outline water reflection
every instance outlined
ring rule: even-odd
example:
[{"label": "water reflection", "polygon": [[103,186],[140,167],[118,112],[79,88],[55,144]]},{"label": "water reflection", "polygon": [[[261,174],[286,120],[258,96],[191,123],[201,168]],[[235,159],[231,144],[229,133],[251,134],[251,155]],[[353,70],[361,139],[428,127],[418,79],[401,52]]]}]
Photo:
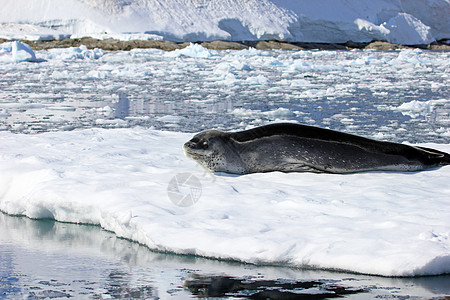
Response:
[{"label": "water reflection", "polygon": [[27,297],[31,299],[48,298],[87,298],[102,299],[106,298],[185,299],[195,297],[235,297],[254,299],[298,299],[324,299],[339,296],[348,298],[373,297],[393,298],[424,297],[428,298],[446,295],[450,295],[450,276],[444,276],[409,278],[389,278],[323,271],[252,265],[206,259],[193,256],[183,256],[153,252],[146,247],[120,238],[96,226],[68,224],[46,220],[33,220],[23,217],[10,216],[0,212],[0,297],[10,298]]},{"label": "water reflection", "polygon": [[304,281],[282,280],[254,280],[246,278],[234,278],[226,276],[194,276],[194,278],[186,281],[184,285],[187,286],[192,293],[200,297],[223,297],[227,296],[234,297],[243,297],[253,299],[297,299],[301,298],[312,299],[321,299],[340,298],[347,295],[366,293],[369,291],[362,289],[348,288],[344,286],[340,286],[338,282],[328,281]]},{"label": "water reflection", "polygon": [[129,116],[130,106],[130,102],[126,95],[124,93],[120,93],[117,95],[113,95],[115,96],[113,100],[114,108],[114,114],[115,118],[124,119],[128,116]]},{"label": "water reflection", "polygon": [[146,285],[133,286],[132,281],[131,274],[118,270],[112,270],[107,276],[107,283],[105,287],[106,291],[103,295],[107,294],[109,296],[113,298],[117,298],[136,299],[158,299],[157,291],[153,285],[153,282],[150,282]]}]

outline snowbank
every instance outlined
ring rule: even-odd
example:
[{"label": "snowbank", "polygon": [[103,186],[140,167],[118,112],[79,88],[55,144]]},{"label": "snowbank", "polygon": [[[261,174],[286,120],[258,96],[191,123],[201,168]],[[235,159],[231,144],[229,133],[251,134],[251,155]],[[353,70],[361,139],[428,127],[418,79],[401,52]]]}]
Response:
[{"label": "snowbank", "polygon": [[[241,176],[211,175],[183,155],[181,146],[192,134],[135,129],[95,129],[28,135],[0,132],[0,210],[10,214],[25,215],[32,218],[53,218],[59,221],[98,224],[122,237],[139,242],[157,250],[258,263],[263,263],[345,270],[373,274],[403,276],[441,274],[450,272],[450,232],[448,218],[450,207],[450,167],[416,173],[389,173],[377,172],[347,175],[299,173],[284,174],[279,172]],[[426,146],[450,152],[450,145],[427,144]],[[173,202],[175,198],[192,201],[180,207]]]},{"label": "snowbank", "polygon": [[[374,40],[385,40],[392,43],[411,44],[427,44],[433,41],[450,37],[450,2],[446,0],[400,0],[396,1],[380,0],[375,1],[367,0],[355,2],[327,0],[313,1],[264,0],[252,1],[245,0],[209,1],[183,0],[147,0],[141,1],[109,0],[68,0],[62,5],[57,0],[36,0],[31,3],[27,0],[5,0],[0,13],[0,22],[9,23],[9,37],[14,39],[25,34],[17,30],[17,36],[11,35],[14,26],[25,23],[49,27],[75,36],[116,37],[127,39],[145,34],[153,34],[158,39],[162,38],[176,41],[241,40],[280,40],[310,42],[368,42]],[[49,32],[42,35],[49,36]]]}]

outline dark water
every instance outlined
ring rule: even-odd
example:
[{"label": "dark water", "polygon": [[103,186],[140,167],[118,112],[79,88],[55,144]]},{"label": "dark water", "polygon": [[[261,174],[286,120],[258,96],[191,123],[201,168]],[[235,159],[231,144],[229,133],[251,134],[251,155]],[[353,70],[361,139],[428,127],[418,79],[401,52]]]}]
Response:
[{"label": "dark water", "polygon": [[24,217],[10,216],[0,212],[0,298],[9,299],[61,299],[65,298],[82,299],[128,299],[132,298],[149,299],[225,298],[254,299],[329,299],[334,298],[363,299],[382,298],[393,299],[428,298],[450,296],[450,275],[412,278],[390,278],[326,271],[297,269],[272,266],[259,266],[185,256],[152,252],[144,246],[119,238],[97,226],[79,225],[56,222],[51,220],[33,220]]}]

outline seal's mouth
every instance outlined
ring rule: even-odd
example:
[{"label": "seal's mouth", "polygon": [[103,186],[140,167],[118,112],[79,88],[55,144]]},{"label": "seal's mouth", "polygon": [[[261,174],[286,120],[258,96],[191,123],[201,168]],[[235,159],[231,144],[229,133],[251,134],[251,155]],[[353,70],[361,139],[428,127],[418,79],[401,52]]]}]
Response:
[{"label": "seal's mouth", "polygon": [[205,155],[194,153],[190,153],[192,152],[185,151],[185,154],[189,155],[187,156],[197,157],[201,157],[205,156]]},{"label": "seal's mouth", "polygon": [[188,157],[193,157],[198,158],[203,157],[206,155],[197,152],[196,149],[192,149],[190,146],[189,142],[183,146],[183,148],[185,155],[190,156]]}]

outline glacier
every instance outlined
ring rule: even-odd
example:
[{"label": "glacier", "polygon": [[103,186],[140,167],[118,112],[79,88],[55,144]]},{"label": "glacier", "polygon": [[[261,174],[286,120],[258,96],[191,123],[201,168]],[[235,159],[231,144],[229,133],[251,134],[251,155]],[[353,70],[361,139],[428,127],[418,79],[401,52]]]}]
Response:
[{"label": "glacier", "polygon": [[[51,37],[58,39],[68,36],[73,38],[87,36],[106,38],[111,37],[122,39],[162,39],[174,41],[193,41],[229,40],[234,41],[275,40],[294,42],[320,42],[324,43],[369,42],[373,40],[380,40],[407,45],[428,44],[434,41],[450,38],[450,2],[446,0],[404,0],[390,1],[386,0],[349,2],[345,0],[296,1],[282,0],[211,0],[148,0],[138,1],[116,0],[68,0],[62,5],[58,0],[37,0],[32,2],[25,0],[4,0],[0,13],[0,37],[12,39],[24,37],[24,24],[38,26],[27,28],[35,35],[34,39],[44,39]],[[41,38],[38,33],[39,29],[43,31]]]}]

